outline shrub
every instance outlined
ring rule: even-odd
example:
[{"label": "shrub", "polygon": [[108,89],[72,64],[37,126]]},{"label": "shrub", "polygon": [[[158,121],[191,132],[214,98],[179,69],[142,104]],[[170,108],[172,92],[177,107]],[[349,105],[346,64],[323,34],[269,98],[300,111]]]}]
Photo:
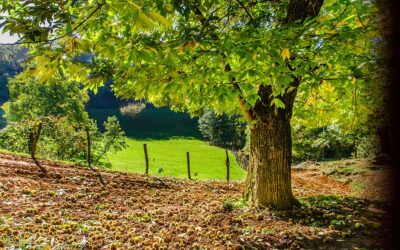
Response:
[{"label": "shrub", "polygon": [[368,135],[370,136],[365,136],[363,137],[359,140],[356,148],[357,152],[357,157],[361,157],[364,158],[369,157],[373,157],[377,155],[378,154],[379,144],[379,143],[376,137],[374,136]]},{"label": "shrub", "polygon": [[316,160],[322,160],[326,158],[345,158],[350,157],[355,148],[354,146],[353,135],[342,132],[336,124],[320,128],[308,128],[301,126],[292,126],[292,149],[293,161]]},{"label": "shrub", "polygon": [[113,116],[108,118],[104,123],[105,132],[99,136],[101,136],[101,143],[95,151],[97,155],[93,163],[97,163],[107,152],[112,151],[117,152],[127,147],[127,144],[125,138],[125,133],[121,128],[117,117]]}]

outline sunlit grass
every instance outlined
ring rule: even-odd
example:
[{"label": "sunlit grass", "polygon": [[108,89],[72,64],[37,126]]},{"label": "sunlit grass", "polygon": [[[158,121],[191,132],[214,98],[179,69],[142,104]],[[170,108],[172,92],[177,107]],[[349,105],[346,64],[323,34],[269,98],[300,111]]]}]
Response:
[{"label": "sunlit grass", "polygon": [[[117,153],[110,153],[106,156],[112,165],[111,169],[117,171],[141,173],[145,173],[145,162],[143,144],[146,142],[149,156],[149,175],[180,177],[187,178],[187,171],[186,152],[190,152],[191,175],[193,179],[226,179],[225,150],[221,148],[210,146],[199,140],[191,139],[176,138],[165,140],[140,140],[127,138],[127,142],[129,147],[124,150]],[[230,164],[230,173],[231,179],[243,180],[246,174],[244,170],[238,165],[233,154],[229,151]]]}]

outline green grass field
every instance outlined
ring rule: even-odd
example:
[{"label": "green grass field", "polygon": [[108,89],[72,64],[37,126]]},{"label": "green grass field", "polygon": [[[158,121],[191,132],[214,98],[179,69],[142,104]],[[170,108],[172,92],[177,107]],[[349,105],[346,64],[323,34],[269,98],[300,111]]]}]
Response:
[{"label": "green grass field", "polygon": [[[107,157],[112,165],[111,170],[128,172],[145,173],[145,163],[143,145],[145,142],[147,144],[149,159],[149,175],[180,177],[187,178],[187,173],[186,152],[190,152],[191,174],[193,179],[226,179],[225,149],[207,145],[202,141],[193,139],[173,138],[166,140],[140,140],[127,138],[127,142],[129,147],[124,150],[117,153],[109,153]],[[244,180],[246,173],[237,163],[233,154],[229,152],[231,166],[230,173],[231,179]],[[160,168],[164,171],[159,173]]]}]

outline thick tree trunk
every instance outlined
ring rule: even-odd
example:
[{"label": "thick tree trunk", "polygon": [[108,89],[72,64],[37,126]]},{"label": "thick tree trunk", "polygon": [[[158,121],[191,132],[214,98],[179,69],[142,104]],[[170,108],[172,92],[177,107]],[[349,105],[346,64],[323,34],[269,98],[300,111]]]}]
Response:
[{"label": "thick tree trunk", "polygon": [[[252,205],[258,207],[272,207],[278,209],[288,209],[300,203],[292,195],[291,182],[291,172],[292,146],[290,122],[292,115],[293,104],[297,93],[296,89],[287,93],[281,97],[281,101],[285,104],[285,109],[280,109],[270,105],[273,97],[271,97],[272,90],[272,86],[260,86],[259,93],[260,99],[251,111],[253,117],[257,119],[255,124],[251,128],[250,165],[248,169],[248,173],[245,194],[245,198],[249,200]],[[295,78],[291,86],[297,88],[301,80]]]},{"label": "thick tree trunk", "polygon": [[[291,75],[293,81],[289,84],[295,89],[278,97],[285,105],[285,109],[280,109],[271,104],[273,100],[272,93],[272,86],[262,85],[259,87],[258,94],[260,98],[255,105],[249,111],[240,99],[240,106],[250,123],[256,122],[251,129],[250,165],[248,169],[245,197],[249,200],[251,204],[257,207],[273,207],[279,209],[288,209],[295,205],[299,205],[299,202],[294,198],[291,188],[291,133],[290,122],[292,115],[293,105],[301,78]],[[287,16],[283,22],[283,25],[299,21],[303,21],[308,17],[317,17],[324,0],[290,0],[288,4]],[[288,65],[289,70],[295,70]]]},{"label": "thick tree trunk", "polygon": [[291,138],[290,119],[282,119],[282,117],[276,117],[267,123],[258,122],[251,130],[250,165],[248,172],[246,195],[250,202],[257,207],[273,207],[279,209],[287,209],[300,203],[293,196],[291,188]]}]

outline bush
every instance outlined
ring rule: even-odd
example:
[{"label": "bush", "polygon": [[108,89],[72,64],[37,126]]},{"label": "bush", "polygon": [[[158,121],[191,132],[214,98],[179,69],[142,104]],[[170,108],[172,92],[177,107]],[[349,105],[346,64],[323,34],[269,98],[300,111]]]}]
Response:
[{"label": "bush", "polygon": [[94,163],[97,163],[107,152],[111,151],[117,152],[127,147],[127,144],[125,138],[125,133],[121,128],[118,119],[114,116],[108,117],[104,124],[105,132],[101,136],[101,142],[99,146],[94,149],[96,156]]},{"label": "bush", "polygon": [[5,149],[10,151],[21,152],[28,152],[29,150],[29,129],[30,127],[26,124],[14,123],[16,122],[12,123],[9,123],[6,127],[1,130],[0,131],[0,148]]},{"label": "bush", "polygon": [[203,136],[205,140],[209,142],[212,145],[228,148],[240,149],[244,147],[246,140],[245,130],[246,126],[243,122],[239,121],[239,116],[228,117],[227,115],[217,115],[215,112],[207,110],[204,114],[199,120],[199,129]]},{"label": "bush", "polygon": [[312,128],[312,129],[301,126],[292,126],[292,150],[293,160],[294,162],[309,160],[322,160],[326,158],[347,158],[351,156],[355,148],[354,145],[353,135],[344,133],[336,124],[320,128]]},{"label": "bush", "polygon": [[357,150],[357,157],[367,158],[368,157],[374,157],[378,154],[379,144],[379,143],[376,137],[374,136],[364,136],[359,140],[356,148]]}]

